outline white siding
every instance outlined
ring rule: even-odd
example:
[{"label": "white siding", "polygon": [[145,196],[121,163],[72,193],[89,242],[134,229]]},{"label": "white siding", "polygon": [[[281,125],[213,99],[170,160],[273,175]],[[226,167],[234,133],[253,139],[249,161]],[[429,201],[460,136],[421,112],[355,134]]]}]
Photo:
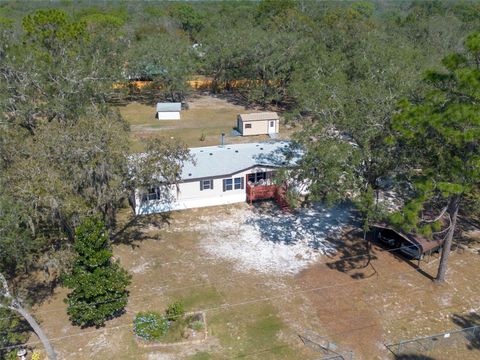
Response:
[{"label": "white siding", "polygon": [[[237,127],[242,134],[242,136],[256,135],[260,135],[272,133],[279,133],[279,120],[267,120],[247,121],[243,121],[239,118],[237,121]],[[271,131],[269,126],[271,121],[275,121],[275,130]],[[247,123],[252,127],[246,128]]]},{"label": "white siding", "polygon": [[[142,204],[140,198],[140,194],[136,191],[136,206],[135,211],[137,215],[157,213],[175,210],[230,204],[244,202],[246,201],[246,175],[252,173],[276,170],[274,168],[260,167],[256,167],[227,177],[213,179],[213,189],[200,190],[200,180],[184,182],[179,184],[179,191],[177,192],[174,185],[170,188],[171,193],[175,199],[172,203],[165,203],[161,201],[149,201]],[[243,189],[223,191],[223,179],[233,179],[239,177],[243,178]]]},{"label": "white siding", "polygon": [[157,119],[160,120],[180,120],[180,112],[157,112]]}]

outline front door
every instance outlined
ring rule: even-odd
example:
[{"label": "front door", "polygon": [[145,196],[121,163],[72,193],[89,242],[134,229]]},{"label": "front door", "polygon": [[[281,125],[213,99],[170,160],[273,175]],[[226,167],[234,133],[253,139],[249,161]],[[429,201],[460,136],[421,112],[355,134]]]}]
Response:
[{"label": "front door", "polygon": [[270,134],[277,132],[275,130],[275,121],[269,121],[268,132]]}]

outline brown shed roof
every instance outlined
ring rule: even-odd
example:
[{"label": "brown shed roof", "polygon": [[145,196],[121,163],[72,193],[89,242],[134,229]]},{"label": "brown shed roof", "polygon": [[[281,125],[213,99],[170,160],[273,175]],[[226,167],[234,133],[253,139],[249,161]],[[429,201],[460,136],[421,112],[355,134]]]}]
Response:
[{"label": "brown shed roof", "polygon": [[240,114],[239,115],[240,119],[243,121],[253,121],[272,120],[278,120],[279,118],[278,114],[275,112],[258,112],[260,113]]},{"label": "brown shed roof", "polygon": [[433,249],[443,245],[444,240],[438,239],[434,239],[430,240],[417,234],[409,233],[405,233],[401,231],[395,229],[388,225],[389,224],[382,223],[372,225],[377,228],[390,230],[394,232],[412,244],[420,247],[423,254]]}]

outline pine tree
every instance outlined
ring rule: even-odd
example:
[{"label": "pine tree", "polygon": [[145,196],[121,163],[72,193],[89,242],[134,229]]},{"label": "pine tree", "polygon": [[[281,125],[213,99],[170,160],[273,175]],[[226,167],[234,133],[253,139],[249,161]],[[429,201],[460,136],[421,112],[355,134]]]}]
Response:
[{"label": "pine tree", "polygon": [[406,151],[408,162],[408,168],[413,169],[415,183],[420,201],[412,201],[404,212],[405,221],[412,223],[420,220],[419,216],[423,207],[422,203],[443,200],[445,209],[440,214],[446,213],[449,217],[449,225],[443,248],[436,281],[444,282],[449,254],[456,226],[457,218],[462,200],[480,184],[480,31],[467,36],[465,43],[466,52],[446,56],[442,62],[447,71],[429,71],[426,78],[431,87],[420,101],[404,101],[401,105],[399,114],[395,117],[393,126],[397,133],[397,141]]},{"label": "pine tree", "polygon": [[102,326],[105,321],[122,313],[127,303],[128,297],[128,292],[126,288],[130,283],[131,276],[117,262],[112,259],[112,252],[110,248],[108,234],[102,221],[94,218],[87,218],[76,230],[75,244],[74,248],[77,254],[72,271],[64,279],[64,284],[73,290],[64,301],[68,304],[68,313],[73,324],[84,326]]}]

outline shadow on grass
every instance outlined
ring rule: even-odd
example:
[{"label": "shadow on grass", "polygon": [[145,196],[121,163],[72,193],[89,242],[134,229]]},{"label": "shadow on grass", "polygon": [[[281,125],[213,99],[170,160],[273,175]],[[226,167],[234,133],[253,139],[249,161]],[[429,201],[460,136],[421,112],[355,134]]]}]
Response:
[{"label": "shadow on grass", "polygon": [[[459,314],[453,314],[452,318],[452,322],[457,325],[461,328],[469,328],[477,326],[480,326],[480,315],[475,312],[470,313],[461,315]],[[467,348],[471,350],[480,349],[480,327],[470,334],[466,334],[466,338],[469,342]]]},{"label": "shadow on grass", "polygon": [[370,233],[365,241],[363,237],[363,231],[359,229],[354,229],[344,234],[342,246],[338,248],[339,259],[326,264],[331,269],[346,273],[353,272],[349,275],[353,278],[358,280],[368,278],[378,274],[373,266],[372,261],[377,259],[375,252],[375,250],[372,245],[373,236]]},{"label": "shadow on grass", "polygon": [[419,273],[432,281],[435,279],[432,275],[422,269],[421,264],[416,260],[410,259],[402,254],[397,250],[390,248],[385,244],[374,241],[374,232],[367,233],[366,238],[363,238],[363,230],[356,228],[343,235],[343,245],[338,247],[339,259],[326,264],[329,268],[337,270],[344,273],[350,273],[351,278],[359,280],[368,278],[378,274],[374,265],[374,260],[378,260],[378,252],[389,252],[395,260],[407,264]]},{"label": "shadow on grass", "polygon": [[137,243],[147,239],[153,238],[144,230],[151,226],[161,229],[166,225],[170,225],[171,214],[167,213],[160,213],[162,214],[142,215],[135,215],[130,219],[119,229],[111,235],[112,242],[115,244],[125,244],[134,247],[138,247]]},{"label": "shadow on grass", "polygon": [[395,358],[397,360],[435,360],[435,358],[428,356],[416,354],[404,354],[400,355],[396,355]]},{"label": "shadow on grass", "polygon": [[243,96],[241,92],[232,90],[228,91],[227,90],[222,92],[214,93],[211,91],[205,91],[201,94],[206,95],[208,95],[213,96],[226,101],[231,104],[244,107],[247,109],[253,109],[255,108],[255,104],[250,103],[247,98]]}]

